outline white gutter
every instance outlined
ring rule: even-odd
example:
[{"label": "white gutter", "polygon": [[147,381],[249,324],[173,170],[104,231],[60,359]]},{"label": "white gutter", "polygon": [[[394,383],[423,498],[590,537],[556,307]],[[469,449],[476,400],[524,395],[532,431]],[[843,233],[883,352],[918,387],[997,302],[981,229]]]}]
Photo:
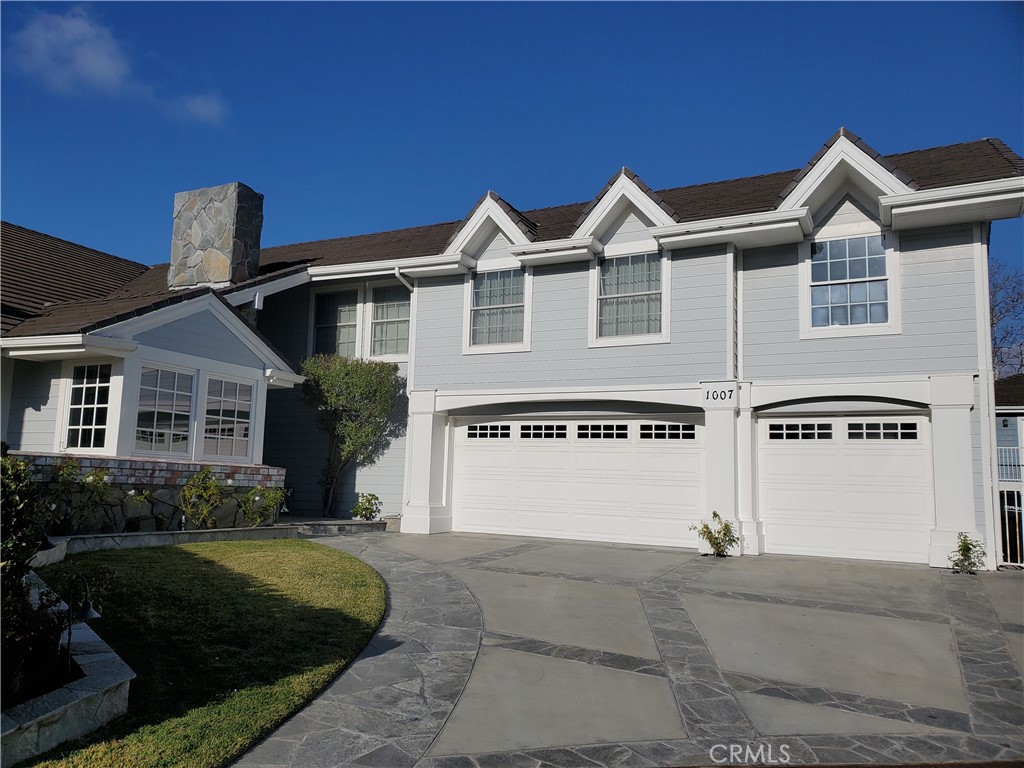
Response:
[{"label": "white gutter", "polygon": [[991,220],[1018,217],[1024,214],[1024,177],[968,184],[903,194],[882,196],[878,199],[883,223],[895,229]]},{"label": "white gutter", "polygon": [[373,262],[361,262],[349,264],[327,265],[310,267],[307,271],[313,282],[342,278],[363,278],[387,275],[393,276],[395,268],[400,268],[402,272],[413,277],[464,274],[471,270],[476,264],[475,260],[461,254],[440,254],[431,256],[401,259],[392,259]]},{"label": "white gutter", "polygon": [[809,207],[795,209],[718,218],[651,228],[649,232],[662,247],[667,249],[691,247],[711,244],[732,242],[741,247],[776,245],[801,241],[814,227]]},{"label": "white gutter", "polygon": [[269,280],[259,285],[238,291],[220,294],[232,306],[237,307],[255,300],[258,295],[262,297],[270,295],[310,282],[310,277],[307,271],[303,271],[274,280]]},{"label": "white gutter", "polygon": [[72,334],[14,337],[0,337],[0,348],[5,356],[14,358],[47,357],[55,357],[87,353],[118,357],[125,357],[138,348],[137,341],[78,333]]},{"label": "white gutter", "polygon": [[291,388],[305,381],[305,377],[300,375],[286,372],[281,370],[269,368],[265,370],[265,376],[268,381],[268,386],[272,388]]},{"label": "white gutter", "polygon": [[395,277],[412,293],[414,292],[414,288],[413,284],[408,281],[401,272],[400,268],[397,265],[394,269]]}]

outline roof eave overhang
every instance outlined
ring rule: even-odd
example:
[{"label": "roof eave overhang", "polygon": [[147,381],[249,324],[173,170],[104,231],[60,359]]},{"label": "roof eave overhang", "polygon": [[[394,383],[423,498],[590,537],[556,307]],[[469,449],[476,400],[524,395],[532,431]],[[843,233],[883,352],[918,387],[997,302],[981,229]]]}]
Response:
[{"label": "roof eave overhang", "polygon": [[10,337],[0,338],[0,350],[4,357],[41,362],[56,360],[98,357],[114,357],[123,358],[128,356],[137,349],[138,343],[134,341],[87,334],[78,333],[40,336]]},{"label": "roof eave overhang", "polygon": [[302,271],[274,280],[270,280],[255,286],[239,290],[221,293],[222,297],[233,306],[237,307],[254,301],[257,296],[269,296],[310,282],[310,276],[308,271]]},{"label": "roof eave overhang", "polygon": [[547,265],[586,261],[601,253],[604,247],[597,238],[592,236],[549,241],[514,247],[509,250],[522,264],[530,266]]},{"label": "roof eave overhang", "polygon": [[308,268],[308,275],[313,282],[341,279],[354,279],[387,276],[394,276],[396,267],[406,276],[417,277],[433,277],[466,274],[476,266],[475,260],[462,254],[442,254],[433,256],[338,265],[325,265]]},{"label": "roof eave overhang", "polygon": [[741,248],[763,247],[801,242],[813,230],[813,222],[809,207],[780,211],[771,211],[757,214],[719,218],[652,228],[649,232],[663,249],[670,250],[719,244],[732,243]]},{"label": "roof eave overhang", "polygon": [[884,196],[879,199],[880,209],[883,223],[895,230],[901,230],[1013,218],[1024,216],[1024,178],[1019,177],[1009,179],[981,182],[910,193]]},{"label": "roof eave overhang", "polygon": [[271,368],[267,368],[264,373],[268,384],[268,388],[275,389],[293,388],[305,381],[305,377],[292,372]]}]

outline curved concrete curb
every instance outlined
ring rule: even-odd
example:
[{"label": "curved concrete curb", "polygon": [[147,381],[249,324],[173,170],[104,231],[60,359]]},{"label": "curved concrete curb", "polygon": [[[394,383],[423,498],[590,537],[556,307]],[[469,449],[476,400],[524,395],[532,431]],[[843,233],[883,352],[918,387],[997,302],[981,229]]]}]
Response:
[{"label": "curved concrete curb", "polygon": [[319,542],[359,557],[379,572],[389,588],[389,609],[375,637],[348,669],[320,695],[237,762],[241,768],[324,768],[343,765],[381,766],[403,768],[416,764],[445,724],[468,681],[482,638],[482,616],[475,599],[464,585],[441,568],[410,556],[382,549],[375,536],[323,539]]}]

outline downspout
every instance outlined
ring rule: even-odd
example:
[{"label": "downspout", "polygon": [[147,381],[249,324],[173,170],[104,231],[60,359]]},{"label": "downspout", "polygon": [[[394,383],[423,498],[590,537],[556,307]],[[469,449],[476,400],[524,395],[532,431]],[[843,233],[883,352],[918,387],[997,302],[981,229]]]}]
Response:
[{"label": "downspout", "polygon": [[394,273],[397,279],[406,287],[407,287],[410,293],[414,292],[414,287],[412,283],[410,283],[406,277],[401,274],[400,268],[396,266],[394,269]]}]

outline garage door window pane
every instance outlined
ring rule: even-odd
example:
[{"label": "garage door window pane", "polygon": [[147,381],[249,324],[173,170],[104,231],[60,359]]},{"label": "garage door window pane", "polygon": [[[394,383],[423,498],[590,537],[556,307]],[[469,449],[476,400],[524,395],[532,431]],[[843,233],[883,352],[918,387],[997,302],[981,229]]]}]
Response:
[{"label": "garage door window pane", "polygon": [[628,439],[628,425],[624,424],[580,424],[577,428],[577,439]]},{"label": "garage door window pane", "polygon": [[511,425],[491,425],[470,425],[467,429],[467,438],[474,439],[511,439]]},{"label": "garage door window pane", "polygon": [[692,440],[696,438],[696,430],[695,425],[689,424],[640,424],[639,431],[639,436],[641,440]]},{"label": "garage door window pane", "polygon": [[521,425],[520,434],[520,439],[567,439],[567,425],[561,424],[534,424],[532,425]]},{"label": "garage door window pane", "polygon": [[832,423],[806,423],[777,423],[769,424],[768,431],[769,440],[832,440]]},{"label": "garage door window pane", "polygon": [[864,422],[862,423],[850,423],[848,427],[848,437],[852,440],[918,440],[918,428],[915,422]]}]

